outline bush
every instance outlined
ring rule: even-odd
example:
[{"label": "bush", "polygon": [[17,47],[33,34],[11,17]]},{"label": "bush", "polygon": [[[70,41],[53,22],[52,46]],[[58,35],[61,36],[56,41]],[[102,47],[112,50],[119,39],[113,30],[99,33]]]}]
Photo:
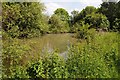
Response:
[{"label": "bush", "polygon": [[91,25],[87,24],[86,25],[84,21],[80,21],[76,23],[75,23],[72,28],[71,28],[73,32],[76,32],[76,37],[79,39],[86,39],[90,38],[93,39],[95,35],[96,30],[93,28],[89,29]]},{"label": "bush", "polygon": [[31,49],[26,45],[22,45],[19,43],[18,43],[17,39],[15,39],[9,38],[9,39],[3,42],[3,44],[4,44],[2,48],[3,48],[2,51],[2,62],[3,60],[2,73],[3,73],[2,76],[4,78],[27,78],[27,75],[25,70],[27,68],[23,66],[22,61],[22,56],[29,50]]},{"label": "bush", "polygon": [[65,71],[67,71],[65,67],[65,63],[63,59],[58,56],[58,53],[54,52],[51,54],[51,53],[43,58],[43,59],[40,60],[35,63],[32,64],[27,70],[28,73],[31,78],[67,78],[67,72]]},{"label": "bush", "polygon": [[[99,44],[99,41],[98,43],[94,43],[83,45],[85,46],[81,48],[81,45],[71,47],[70,52],[69,50],[68,57],[66,62],[67,70],[68,68],[69,77],[72,78],[116,78],[118,77],[118,73],[117,70],[118,72],[116,65],[117,65],[116,63],[118,60],[118,52],[116,48],[117,46],[116,44],[115,47],[112,47],[112,46],[108,48],[104,45],[108,45],[106,44]],[[108,43],[107,41],[106,43]]]},{"label": "bush", "polygon": [[87,39],[88,33],[88,28],[91,26],[88,24],[84,24],[84,22],[81,22],[83,23],[78,26],[80,26],[77,31],[77,38],[83,39]]},{"label": "bush", "polygon": [[81,45],[73,46],[71,46],[68,52],[68,55],[66,60],[65,60],[60,57],[59,58],[58,52],[54,52],[46,55],[38,61],[29,66],[28,70],[27,68],[27,73],[29,74],[30,78],[116,78],[118,77],[118,73],[117,71],[118,65],[116,64],[118,60],[118,56],[117,49],[110,47],[112,48],[107,48],[108,51],[106,51],[106,47],[103,47],[106,45],[102,45],[102,44],[98,46],[98,44],[87,44],[83,46],[85,47],[81,47]]}]

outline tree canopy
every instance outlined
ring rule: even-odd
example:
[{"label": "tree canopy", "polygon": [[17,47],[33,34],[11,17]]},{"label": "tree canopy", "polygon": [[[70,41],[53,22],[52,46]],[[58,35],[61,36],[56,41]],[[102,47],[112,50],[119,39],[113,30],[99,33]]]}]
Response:
[{"label": "tree canopy", "polygon": [[10,36],[15,37],[29,37],[41,35],[41,33],[43,33],[45,28],[48,26],[45,26],[44,15],[42,13],[45,8],[43,4],[36,2],[29,3],[25,2],[14,2],[12,3],[8,2],[4,2],[2,6],[3,8],[2,15],[3,13],[2,18],[3,16],[2,22],[2,26],[3,28]]},{"label": "tree canopy", "polygon": [[76,22],[83,19],[85,17],[87,16],[85,15],[91,14],[96,12],[98,10],[93,6],[86,6],[88,7],[84,7],[86,8],[84,9],[77,15],[75,17],[72,23],[74,24]]},{"label": "tree canopy", "polygon": [[114,21],[116,18],[120,19],[120,14],[119,16],[120,12],[120,9],[119,11],[120,7],[120,1],[116,3],[112,2],[106,2],[108,3],[105,2],[101,4],[101,7],[100,7],[98,12],[103,14],[106,15],[106,16],[108,19],[110,23],[110,28],[111,30],[115,28],[113,27],[114,25]]},{"label": "tree canopy", "polygon": [[69,14],[66,10],[62,8],[59,8],[55,10],[54,13],[55,14],[59,16],[60,16],[60,17],[62,21],[66,21],[69,20]]}]

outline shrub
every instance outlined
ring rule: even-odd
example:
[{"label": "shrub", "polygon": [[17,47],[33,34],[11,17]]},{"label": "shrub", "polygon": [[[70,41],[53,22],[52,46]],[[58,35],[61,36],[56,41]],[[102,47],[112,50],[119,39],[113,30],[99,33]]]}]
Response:
[{"label": "shrub", "polygon": [[77,31],[77,38],[84,39],[86,39],[88,34],[88,27],[89,29],[90,25],[86,24],[85,25],[83,21],[80,27]]},{"label": "shrub", "polygon": [[[114,53],[115,53],[115,54],[110,54],[114,52],[109,51],[108,54],[110,55],[104,54],[105,53],[101,51],[104,51],[104,48],[102,48],[102,45],[100,49],[90,44],[91,45],[85,45],[85,47],[81,48],[79,46],[75,46],[70,49],[68,58],[66,64],[68,69],[69,77],[72,78],[117,78],[118,76],[118,75],[115,65],[114,65],[115,63],[112,57],[115,57],[116,52],[116,49]],[[104,57],[106,56],[109,57],[111,56],[111,58],[109,58],[109,61],[105,59],[108,59]],[[108,65],[109,63],[109,67]]]},{"label": "shrub", "polygon": [[67,78],[67,70],[66,69],[64,60],[58,56],[58,53],[54,52],[51,54],[51,53],[43,58],[43,59],[40,60],[35,63],[32,64],[27,70],[28,73],[31,78]]},{"label": "shrub", "polygon": [[21,61],[22,61],[22,56],[29,50],[31,49],[26,45],[22,45],[19,43],[18,43],[17,39],[15,39],[9,38],[7,42],[7,40],[2,43],[4,44],[2,48],[3,48],[2,51],[2,59],[3,63],[2,70],[3,75],[1,76],[4,78],[27,78],[27,77],[26,74],[27,76],[25,69],[27,68],[25,67],[24,67]]}]

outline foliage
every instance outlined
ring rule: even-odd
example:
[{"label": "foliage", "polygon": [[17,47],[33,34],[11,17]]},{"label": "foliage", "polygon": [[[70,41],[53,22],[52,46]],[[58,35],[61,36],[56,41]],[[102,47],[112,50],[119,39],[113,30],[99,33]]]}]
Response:
[{"label": "foliage", "polygon": [[[116,78],[118,77],[118,73],[117,70],[118,72],[116,65],[117,65],[116,61],[117,62],[119,58],[118,57],[118,44],[117,44],[119,39],[117,39],[115,38],[119,35],[117,34],[115,34],[115,35],[111,33],[112,34],[103,34],[106,36],[95,35],[95,37],[92,42],[91,40],[89,44],[85,44],[84,47],[81,47],[81,44],[76,46],[71,47],[71,48],[68,54],[67,64],[65,65],[68,65],[68,71],[70,78],[77,78],[75,77],[80,78]],[[106,47],[110,45],[111,45],[111,47]],[[110,39],[112,40],[109,40]]]},{"label": "foliage", "polygon": [[1,30],[0,32],[0,36],[2,34]]},{"label": "foliage", "polygon": [[2,14],[3,14],[2,17],[3,17],[2,20],[2,27],[8,34],[14,38],[15,37],[29,37],[38,36],[42,34],[43,34],[44,30],[46,27],[46,25],[44,21],[44,17],[42,13],[42,12],[44,9],[44,8],[43,4],[36,2],[31,3],[27,2],[14,2],[12,3],[8,2],[4,2],[2,6],[3,7]]},{"label": "foliage", "polygon": [[68,32],[69,31],[69,27],[68,22],[64,21],[61,20],[60,16],[59,16],[55,14],[53,14],[49,20],[49,24],[50,24],[49,30],[53,32],[53,33],[64,32]]},{"label": "foliage", "polygon": [[105,2],[101,4],[101,7],[100,7],[98,12],[103,14],[106,15],[106,16],[108,19],[110,23],[110,29],[112,30],[113,29],[114,31],[114,26],[113,28],[114,23],[113,23],[116,18],[120,19],[120,15],[119,17],[120,11],[119,12],[120,7],[119,4],[120,6],[120,1],[116,3],[112,2],[106,2],[108,3]]},{"label": "foliage", "polygon": [[[30,77],[34,78],[38,77],[36,78],[117,78],[118,76],[118,59],[119,61],[118,52],[118,47],[117,49],[118,43],[118,39],[116,39],[117,35],[118,34],[108,34],[106,33],[105,35],[99,36],[99,34],[95,35],[98,38],[94,38],[93,40],[91,40],[89,44],[87,42],[82,48],[81,45],[71,46],[69,50],[68,51],[68,55],[66,60],[62,59],[58,54],[58,52],[54,52],[49,54],[49,53],[42,58],[38,62],[34,63],[28,68],[27,72],[28,72]],[[106,47],[110,45],[112,46],[110,47]],[[109,40],[110,39],[112,40]]]},{"label": "foliage", "polygon": [[84,17],[89,14],[95,13],[97,10],[94,6],[87,6],[86,8],[82,10],[80,14]]},{"label": "foliage", "polygon": [[72,45],[68,50],[67,57],[65,60],[64,58],[59,56],[59,52],[57,51],[52,52],[50,53],[46,51],[46,53],[42,56],[36,60],[31,62],[30,60],[30,65],[23,65],[21,62],[25,60],[22,58],[22,55],[29,54],[28,52],[30,49],[31,48],[27,45],[23,45],[19,43],[18,39],[14,40],[9,39],[8,41],[4,41],[3,52],[3,75],[2,77],[5,78],[116,78],[118,77],[119,63],[118,49],[118,42],[119,40],[118,35],[119,34],[110,32],[112,33],[107,32],[102,34],[103,33],[94,33],[94,30],[91,29],[87,31],[89,32],[87,33],[91,34],[91,37],[86,39],[84,44],[81,45],[81,43],[76,45]]},{"label": "foliage", "polygon": [[118,19],[116,18],[113,24],[113,31],[120,31],[120,19]]},{"label": "foliage", "polygon": [[80,20],[82,20],[85,16],[86,18],[86,15],[94,13],[96,13],[97,9],[93,6],[86,6],[88,7],[84,7],[86,8],[84,9],[80,12],[79,12],[77,16],[73,18],[75,19],[72,20],[72,24],[73,24],[79,21]]},{"label": "foliage", "polygon": [[93,28],[89,29],[91,25],[90,25],[87,23],[86,25],[84,21],[80,21],[76,23],[75,23],[71,29],[73,29],[70,31],[76,32],[76,37],[79,39],[84,39],[93,38],[95,33],[95,29]]},{"label": "foliage", "polygon": [[73,10],[71,13],[73,18],[77,16],[79,12],[80,11]]},{"label": "foliage", "polygon": [[2,69],[3,67],[3,71],[2,71],[4,79],[5,78],[27,78],[27,75],[25,70],[26,68],[27,67],[23,68],[22,59],[22,55],[23,55],[28,51],[31,49],[26,45],[20,45],[22,44],[18,43],[18,40],[14,39],[8,39],[8,41],[3,42],[4,45],[3,46],[2,57],[3,65]]},{"label": "foliage", "polygon": [[86,39],[88,34],[88,29],[90,26],[90,25],[82,23],[82,25],[79,30],[78,32],[77,30],[77,38],[84,39]]},{"label": "foliage", "polygon": [[85,24],[87,23],[92,26],[89,27],[91,28],[96,28],[94,29],[103,28],[109,28],[109,21],[108,21],[106,16],[105,15],[96,13],[96,14],[85,15],[87,16],[84,18]]},{"label": "foliage", "polygon": [[55,10],[53,15],[49,18],[49,22],[50,26],[49,25],[49,30],[54,33],[67,32],[69,32],[69,16],[68,12],[64,9],[63,8],[59,8]]},{"label": "foliage", "polygon": [[56,52],[52,52],[54,53],[49,54],[42,59],[37,62],[32,64],[27,70],[28,73],[31,78],[67,78],[67,72],[66,74],[67,69],[66,71],[64,60],[60,57],[59,56]]},{"label": "foliage", "polygon": [[[79,47],[70,49],[72,50],[70,54],[70,58],[69,56],[67,64],[69,64],[68,69],[71,78],[77,78],[75,77],[80,78],[105,78],[105,77],[109,78],[113,78],[113,77],[117,78],[118,76],[117,72],[114,65],[114,62],[112,62],[108,63],[110,61],[106,61],[104,57],[107,55],[107,57],[110,57],[110,55],[115,56],[110,53],[114,53],[115,52],[108,53],[108,55],[106,54],[104,55],[103,53],[101,56],[101,52],[98,51],[100,50],[96,50],[93,46],[89,47],[90,45],[89,46],[85,46],[82,50],[79,50]],[[114,61],[111,58],[109,59],[112,61]],[[107,66],[106,64],[107,63]],[[112,67],[109,67],[110,66]]]},{"label": "foliage", "polygon": [[[92,28],[99,29],[105,29],[107,31],[109,28],[109,23],[110,25],[109,21],[108,21],[106,16],[102,14],[98,13],[97,14],[97,9],[95,7],[91,6],[87,6],[86,8],[82,10],[79,14],[76,15],[78,16],[75,16],[72,22],[72,26],[70,27],[70,31],[73,32],[77,32],[77,34],[81,34],[77,36],[80,38],[80,35],[82,39],[83,37],[81,36],[86,36],[87,31]],[[84,30],[86,28],[86,31],[83,32],[82,28],[83,30],[83,25],[84,26],[86,26],[86,27],[84,27]],[[87,25],[88,25],[90,26],[87,27]]]},{"label": "foliage", "polygon": [[[108,28],[110,23],[110,29],[112,29],[115,31],[119,31],[119,26],[120,21],[119,16],[119,4],[120,2],[116,3],[118,7],[116,7],[115,3],[103,3],[100,8],[98,13],[96,8],[92,6],[88,6],[79,13],[75,11],[72,12],[73,17],[71,19],[72,26],[70,26],[69,19],[70,18],[67,11],[66,10],[62,8],[58,8],[50,18],[44,15],[43,15],[42,11],[44,10],[44,5],[40,3],[35,2],[31,3],[23,2],[20,3],[16,2],[7,2],[2,5],[3,8],[2,15],[3,13],[2,22],[3,29],[2,34],[3,38],[2,57],[3,64],[2,67],[2,78],[117,78],[120,73],[119,70],[120,63],[119,48],[119,42],[120,44],[119,38],[120,34],[112,32],[96,32],[95,29],[104,28]],[[51,33],[68,32],[73,32],[77,33],[77,37],[79,41],[80,38],[82,42],[78,42],[76,45],[71,45],[66,52],[67,52],[67,56],[64,60],[64,57],[60,57],[60,53],[56,50],[52,52],[45,51],[43,51],[47,53],[40,55],[39,54],[43,53],[38,51],[40,51],[38,45],[39,43],[41,46],[41,43],[32,42],[32,39],[30,39],[32,44],[31,45],[28,41],[28,44],[26,44],[23,39],[17,39],[20,38],[36,37],[43,34],[47,32]],[[27,61],[27,56],[30,60],[29,59],[29,64]],[[114,11],[118,11],[113,15],[112,15]],[[34,54],[38,54],[40,56],[34,56]],[[47,24],[47,20],[48,22],[50,24]],[[32,57],[37,59],[32,59]],[[31,47],[32,45],[32,50],[31,51]],[[38,48],[36,48],[37,45]],[[29,54],[31,53],[32,55]]]},{"label": "foliage", "polygon": [[68,12],[64,9],[63,8],[59,8],[55,10],[54,13],[55,14],[58,16],[60,16],[60,20],[64,21],[68,21],[69,20],[69,16]]},{"label": "foliage", "polygon": [[71,22],[73,25],[74,21],[78,15],[79,13],[79,11],[73,10],[71,13],[71,18],[70,16]]}]

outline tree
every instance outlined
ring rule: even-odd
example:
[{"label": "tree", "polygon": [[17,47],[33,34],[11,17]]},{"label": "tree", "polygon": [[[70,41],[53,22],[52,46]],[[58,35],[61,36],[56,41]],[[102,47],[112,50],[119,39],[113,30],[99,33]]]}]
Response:
[{"label": "tree", "polygon": [[55,33],[62,32],[68,32],[69,30],[69,23],[68,22],[69,16],[68,12],[64,9],[63,8],[59,8],[55,10],[53,15],[51,16],[49,20],[50,28],[49,27],[50,31],[51,31]]},{"label": "tree", "polygon": [[120,0],[117,4],[117,10],[116,15],[117,13],[117,18],[120,19],[120,14],[119,16],[120,12],[120,9],[119,11],[120,7]]},{"label": "tree", "polygon": [[71,13],[73,18],[77,16],[79,13],[79,11],[73,10]]},{"label": "tree", "polygon": [[77,16],[78,18],[79,11],[74,10],[70,13],[72,14],[71,19],[71,23],[73,23],[76,18]]},{"label": "tree", "polygon": [[56,15],[52,15],[50,19],[49,18],[49,23],[50,25],[49,30],[55,33],[60,32],[58,30],[62,29],[60,28],[63,27],[63,24],[61,24],[62,22],[60,19],[60,17]]},{"label": "tree", "polygon": [[87,24],[91,25],[90,28],[95,28],[96,29],[100,28],[104,29],[109,27],[109,21],[108,21],[106,16],[102,14],[96,13],[97,14],[93,13],[92,14],[86,15],[85,19],[84,17],[85,24]]},{"label": "tree", "polygon": [[84,13],[84,17],[85,16],[89,14],[95,13],[97,9],[93,6],[87,6],[86,8],[81,11],[82,16]]},{"label": "tree", "polygon": [[60,18],[60,16],[57,16],[55,13],[54,16],[53,14],[49,20],[49,24],[50,24],[49,30],[53,32],[53,33],[64,32],[68,32],[69,31],[69,27],[67,22],[66,21],[62,21]]},{"label": "tree", "polygon": [[120,19],[118,19],[116,18],[113,24],[113,30],[116,31],[120,31]]},{"label": "tree", "polygon": [[96,12],[98,10],[93,6],[88,6],[80,12],[74,19],[73,24],[80,20],[81,20],[85,17],[87,16],[85,15],[91,14]]},{"label": "tree", "polygon": [[100,8],[99,9],[99,13],[101,13],[105,15],[108,19],[110,23],[110,29],[113,29],[113,24],[114,20],[119,16],[117,16],[118,14],[119,8],[117,8],[117,3],[111,2],[106,2],[102,3]]},{"label": "tree", "polygon": [[54,13],[55,14],[59,16],[60,16],[61,20],[64,21],[68,21],[69,20],[69,16],[68,12],[64,9],[63,8],[59,8],[55,10]]},{"label": "tree", "polygon": [[34,37],[42,34],[43,33],[46,26],[46,25],[43,14],[42,13],[42,12],[45,8],[43,4],[36,2],[31,2],[33,3],[27,2],[13,2],[9,3],[11,2],[5,2],[7,3],[3,3],[2,8],[3,6],[2,15],[3,13],[2,18],[3,16],[2,26],[5,32],[7,32],[9,36],[14,37],[12,38],[17,37],[21,38],[26,37]]}]

